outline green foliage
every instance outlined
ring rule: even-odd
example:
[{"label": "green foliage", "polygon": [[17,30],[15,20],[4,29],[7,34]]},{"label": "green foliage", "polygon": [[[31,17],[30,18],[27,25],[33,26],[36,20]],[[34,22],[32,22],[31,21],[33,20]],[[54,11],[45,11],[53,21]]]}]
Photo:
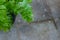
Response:
[{"label": "green foliage", "polygon": [[21,14],[23,19],[28,22],[31,22],[33,19],[32,11],[32,7],[26,2],[28,1],[22,1],[24,2],[20,2],[17,4],[16,5],[14,9],[15,14],[16,12]]},{"label": "green foliage", "polygon": [[7,1],[5,0],[0,0],[0,5],[5,3]]},{"label": "green foliage", "polygon": [[12,23],[13,25],[13,19],[11,14],[18,15],[16,14],[20,13],[22,17],[26,22],[30,22],[33,21],[33,20],[32,7],[31,8],[30,3],[33,1],[31,0],[0,0],[0,30],[3,30],[5,32],[9,31],[9,28],[10,30]]},{"label": "green foliage", "polygon": [[5,6],[4,5],[0,5],[0,30],[7,31],[10,27],[12,22],[11,17],[10,15],[6,15],[8,14]]}]

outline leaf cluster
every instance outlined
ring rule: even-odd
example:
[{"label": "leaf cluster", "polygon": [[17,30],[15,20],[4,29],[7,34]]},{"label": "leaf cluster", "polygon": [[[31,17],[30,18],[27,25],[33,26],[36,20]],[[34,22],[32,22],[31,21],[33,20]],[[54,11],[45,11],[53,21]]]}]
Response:
[{"label": "leaf cluster", "polygon": [[0,0],[0,30],[3,30],[5,32],[9,30],[10,30],[12,24],[14,23],[15,17],[18,13],[20,13],[23,19],[27,22],[31,22],[33,19],[32,8],[30,4],[32,1],[33,0]]}]

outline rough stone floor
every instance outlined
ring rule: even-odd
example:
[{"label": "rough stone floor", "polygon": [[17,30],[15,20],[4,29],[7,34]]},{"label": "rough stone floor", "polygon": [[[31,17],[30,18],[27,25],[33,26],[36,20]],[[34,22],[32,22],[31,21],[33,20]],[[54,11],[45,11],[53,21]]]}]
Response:
[{"label": "rough stone floor", "polygon": [[34,21],[29,24],[23,21],[19,13],[18,16],[17,14],[16,20],[13,26],[13,28],[11,28],[10,32],[5,33],[0,31],[0,40],[60,40],[60,0],[33,0],[32,5],[31,3],[32,7],[34,16]]}]

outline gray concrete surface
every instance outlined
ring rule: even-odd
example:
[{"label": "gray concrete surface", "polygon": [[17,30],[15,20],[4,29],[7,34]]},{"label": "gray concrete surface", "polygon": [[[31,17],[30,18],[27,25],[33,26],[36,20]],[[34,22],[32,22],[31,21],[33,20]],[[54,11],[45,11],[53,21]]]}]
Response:
[{"label": "gray concrete surface", "polygon": [[[24,21],[21,17],[21,16],[22,15],[18,14],[15,22],[13,26],[9,32],[5,33],[1,31],[0,32],[0,40],[60,40],[60,0],[33,0],[32,5],[33,12],[34,16],[34,21],[30,23],[32,24],[29,24],[25,22]],[[57,27],[57,28],[56,29],[56,27]]]},{"label": "gray concrete surface", "polygon": [[17,29],[15,27],[11,29],[11,31],[9,33],[3,34],[0,35],[1,40],[57,40],[58,38],[57,30],[56,29],[52,21],[46,21],[48,22],[39,23],[35,23],[31,24],[27,25],[29,24],[24,24],[20,26],[18,26],[19,28],[18,27],[19,31],[17,33]]}]

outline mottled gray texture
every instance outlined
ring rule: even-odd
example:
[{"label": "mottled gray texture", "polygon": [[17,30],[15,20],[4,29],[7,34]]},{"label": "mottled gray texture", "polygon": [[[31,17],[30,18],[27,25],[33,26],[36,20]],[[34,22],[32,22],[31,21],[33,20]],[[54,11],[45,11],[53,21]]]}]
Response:
[{"label": "mottled gray texture", "polygon": [[57,32],[52,21],[51,23],[48,22],[44,22],[42,23],[36,24],[34,23],[29,26],[30,25],[24,25],[24,26],[20,28],[20,39],[23,40],[57,40]]},{"label": "mottled gray texture", "polygon": [[51,14],[49,12],[48,7],[44,0],[33,0],[32,6],[33,8],[34,19],[36,19],[33,21],[39,20],[37,21],[41,20],[44,20],[51,19]]},{"label": "mottled gray texture", "polygon": [[[51,22],[47,21],[49,22],[37,23],[30,24],[28,25],[29,24],[24,24],[20,26],[18,26],[19,28],[18,29],[19,31],[17,33],[17,30],[14,26],[13,30],[12,28],[10,32],[6,34],[2,34],[1,37],[2,39],[0,40],[7,40],[5,39],[10,40],[57,40],[58,34],[57,35],[57,30],[56,30],[54,25],[53,22],[49,21]],[[4,39],[4,37],[5,37],[5,38]]]},{"label": "mottled gray texture", "polygon": [[[5,33],[1,31],[0,33],[0,40],[60,40],[60,0],[33,0],[33,1],[31,5],[32,5],[33,8],[33,14],[34,14],[34,22],[31,23],[31,24],[26,23],[22,18],[20,14],[17,15],[15,22],[13,26],[9,32]],[[51,19],[51,20],[48,20],[48,19]],[[47,20],[46,22],[45,20]],[[57,26],[57,29],[56,29]],[[35,22],[36,21],[36,22]]]}]

